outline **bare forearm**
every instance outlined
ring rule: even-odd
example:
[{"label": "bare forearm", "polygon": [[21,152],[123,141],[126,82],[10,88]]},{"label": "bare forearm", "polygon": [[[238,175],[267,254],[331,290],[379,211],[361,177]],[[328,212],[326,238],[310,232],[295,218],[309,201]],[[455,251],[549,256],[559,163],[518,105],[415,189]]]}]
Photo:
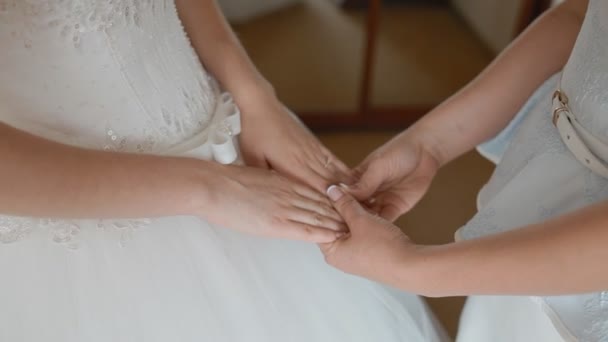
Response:
[{"label": "bare forearm", "polygon": [[0,123],[0,159],[2,163],[0,167],[0,213],[4,214],[43,217],[86,218],[117,218],[150,217],[193,213],[207,201],[204,183],[209,181],[210,165],[202,161],[180,158],[115,153],[82,149],[56,143],[33,136]]},{"label": "bare forearm", "polygon": [[583,0],[570,0],[550,10],[532,25],[502,53],[475,79],[459,92],[447,100],[418,122],[409,131],[419,135],[421,139],[425,139],[438,160],[444,164],[464,153],[498,133],[513,117],[533,92],[549,77],[563,68],[571,52],[583,20],[587,1]]},{"label": "bare forearm", "polygon": [[417,265],[417,271],[413,272],[405,271],[402,277],[404,282],[413,281],[413,286],[425,294],[435,296],[492,294],[517,295],[556,295],[598,291],[608,289],[608,273],[603,271],[608,255],[608,201],[549,221],[484,238],[428,248],[424,252],[425,257]]},{"label": "bare forearm", "polygon": [[253,64],[219,9],[215,1],[177,0],[176,2],[181,19],[199,57],[207,69],[215,76],[225,89],[232,93],[239,105],[244,106],[251,102],[255,102],[261,97],[274,97],[274,91],[271,85],[266,81]]}]

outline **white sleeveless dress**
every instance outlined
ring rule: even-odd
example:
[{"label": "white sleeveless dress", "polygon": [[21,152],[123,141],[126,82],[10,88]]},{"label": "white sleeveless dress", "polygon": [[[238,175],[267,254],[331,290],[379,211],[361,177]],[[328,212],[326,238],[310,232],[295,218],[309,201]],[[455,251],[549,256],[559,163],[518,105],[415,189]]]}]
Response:
[{"label": "white sleeveless dress", "polygon": [[[247,341],[262,342],[297,341],[364,341],[443,341],[444,336],[424,302],[417,296],[392,290],[366,280],[341,273],[327,266],[315,244],[258,238],[215,226],[195,217],[135,218],[127,220],[53,220],[0,215],[0,341],[20,342]],[[0,121],[53,140],[90,148],[160,154],[184,154],[229,163],[235,160],[234,136],[239,130],[238,111],[202,67],[183,29],[172,0],[0,0]]]},{"label": "white sleeveless dress", "polygon": [[[608,199],[608,180],[594,174],[577,161],[561,140],[558,131],[552,124],[551,99],[552,91],[558,88],[561,78],[561,87],[568,97],[572,111],[582,125],[597,138],[608,145],[608,0],[590,0],[585,20],[571,56],[563,72],[552,77],[533,95],[524,110],[530,109],[514,131],[507,150],[501,155],[500,141],[512,134],[506,131],[495,140],[483,146],[484,154],[501,159],[490,181],[480,192],[478,200],[479,213],[457,232],[457,239],[470,239],[532,224]],[[458,342],[505,341],[576,341],[589,342],[608,341],[608,285],[606,291],[588,294],[546,297],[515,297],[479,296],[469,298],[462,315]],[[594,151],[603,161],[608,161],[608,151]],[[607,269],[597,269],[603,273]]]}]

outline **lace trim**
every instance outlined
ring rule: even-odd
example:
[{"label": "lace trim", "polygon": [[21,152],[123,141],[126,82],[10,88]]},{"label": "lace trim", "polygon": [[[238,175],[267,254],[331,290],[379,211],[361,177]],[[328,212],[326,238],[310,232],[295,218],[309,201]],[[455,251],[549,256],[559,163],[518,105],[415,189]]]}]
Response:
[{"label": "lace trim", "polygon": [[603,291],[598,293],[594,293],[592,298],[585,302],[584,313],[588,323],[584,332],[583,335],[582,341],[605,341],[608,337],[608,291]]},{"label": "lace trim", "polygon": [[208,127],[202,130],[185,141],[173,145],[168,148],[161,144],[155,134],[145,134],[143,138],[136,139],[128,136],[121,135],[112,128],[107,128],[103,149],[108,151],[127,152],[150,153],[190,157],[208,160],[214,160],[223,164],[229,164],[234,162],[238,156],[235,138],[241,131],[240,111],[229,93],[222,93],[219,97]]},{"label": "lace trim", "polygon": [[[139,102],[143,118],[134,125],[124,118],[124,112],[119,115],[108,115],[106,127],[101,126],[109,136],[104,147],[109,150],[132,152],[154,152],[163,150],[198,133],[207,127],[211,119],[210,115],[220,90],[213,77],[206,72],[194,50],[179,18],[174,0],[50,0],[46,1],[32,0],[0,0],[0,31],[10,36],[7,40],[17,42],[13,47],[18,48],[21,43],[34,55],[47,53],[43,44],[57,37],[70,51],[91,52],[87,43],[94,37],[103,38],[105,51],[112,55],[111,63],[103,65],[123,72],[123,84],[131,85],[132,94],[124,95]],[[92,148],[103,143],[103,132],[96,132],[100,135],[79,137],[78,145],[85,145]],[[142,66],[142,59],[152,55],[153,68]],[[58,112],[64,112],[63,106],[57,106]],[[43,45],[39,52],[36,45]]]},{"label": "lace trim", "polygon": [[[26,18],[29,30],[40,29],[55,30],[62,38],[71,40],[74,47],[79,48],[81,43],[81,36],[86,33],[105,30],[117,25],[140,25],[139,13],[146,7],[156,5],[152,0],[118,0],[96,1],[70,0],[44,1],[10,0],[0,0],[0,15],[18,14],[17,18]],[[31,48],[32,42],[27,32],[20,32],[12,31],[11,35],[22,37],[25,48]]]},{"label": "lace trim", "polygon": [[0,243],[13,243],[23,239],[37,230],[47,230],[51,237],[52,241],[65,246],[70,249],[75,250],[79,248],[79,236],[82,230],[81,226],[83,222],[91,223],[96,222],[94,226],[101,230],[108,232],[117,232],[120,236],[119,243],[123,245],[132,238],[134,232],[147,226],[152,222],[150,219],[132,219],[112,220],[102,219],[95,221],[81,220],[63,220],[44,218],[40,219],[36,218],[32,218],[8,216],[0,216]]}]

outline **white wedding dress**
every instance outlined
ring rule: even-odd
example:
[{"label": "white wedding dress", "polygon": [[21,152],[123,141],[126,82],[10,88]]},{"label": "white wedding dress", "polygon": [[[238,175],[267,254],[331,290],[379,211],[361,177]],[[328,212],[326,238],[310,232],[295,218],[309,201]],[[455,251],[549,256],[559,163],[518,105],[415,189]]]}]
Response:
[{"label": "white wedding dress", "polygon": [[[560,138],[559,132],[552,123],[552,92],[559,87],[569,97],[569,105],[578,123],[608,147],[608,0],[590,0],[586,16],[569,60],[563,71],[549,78],[535,93],[524,107],[524,112],[494,140],[481,147],[483,154],[499,162],[489,182],[478,195],[478,214],[457,232],[457,239],[471,239],[515,229],[547,220],[596,203],[608,201],[608,180],[594,173],[576,159]],[[462,314],[458,342],[561,342],[608,342],[608,286],[602,291],[571,295],[538,297],[522,296],[473,296],[469,298]],[[608,163],[608,150],[594,145],[590,150],[603,161]],[[565,273],[563,281],[580,281]],[[572,245],[572,254],[582,247]],[[599,267],[596,272],[606,272],[606,267]]]},{"label": "white wedding dress", "polygon": [[[362,342],[439,341],[445,338],[426,305],[419,297],[386,288],[373,282],[342,273],[327,266],[315,244],[259,238],[217,227],[195,217],[135,218],[127,220],[64,220],[0,216],[0,341],[21,342],[245,341],[264,342],[295,341]],[[222,95],[212,77],[206,73],[190,45],[172,0],[0,0],[0,121],[55,141],[91,148],[144,153],[187,155],[230,163],[236,158],[235,135],[240,131],[238,113],[227,94]]]}]

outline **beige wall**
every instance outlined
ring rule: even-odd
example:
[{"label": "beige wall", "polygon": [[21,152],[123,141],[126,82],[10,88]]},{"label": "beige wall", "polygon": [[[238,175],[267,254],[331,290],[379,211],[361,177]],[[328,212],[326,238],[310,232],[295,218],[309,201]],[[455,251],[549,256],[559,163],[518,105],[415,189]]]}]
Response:
[{"label": "beige wall", "polygon": [[516,27],[522,1],[510,0],[452,0],[452,4],[456,9],[480,36],[488,46],[496,52],[501,50],[512,40]]}]

